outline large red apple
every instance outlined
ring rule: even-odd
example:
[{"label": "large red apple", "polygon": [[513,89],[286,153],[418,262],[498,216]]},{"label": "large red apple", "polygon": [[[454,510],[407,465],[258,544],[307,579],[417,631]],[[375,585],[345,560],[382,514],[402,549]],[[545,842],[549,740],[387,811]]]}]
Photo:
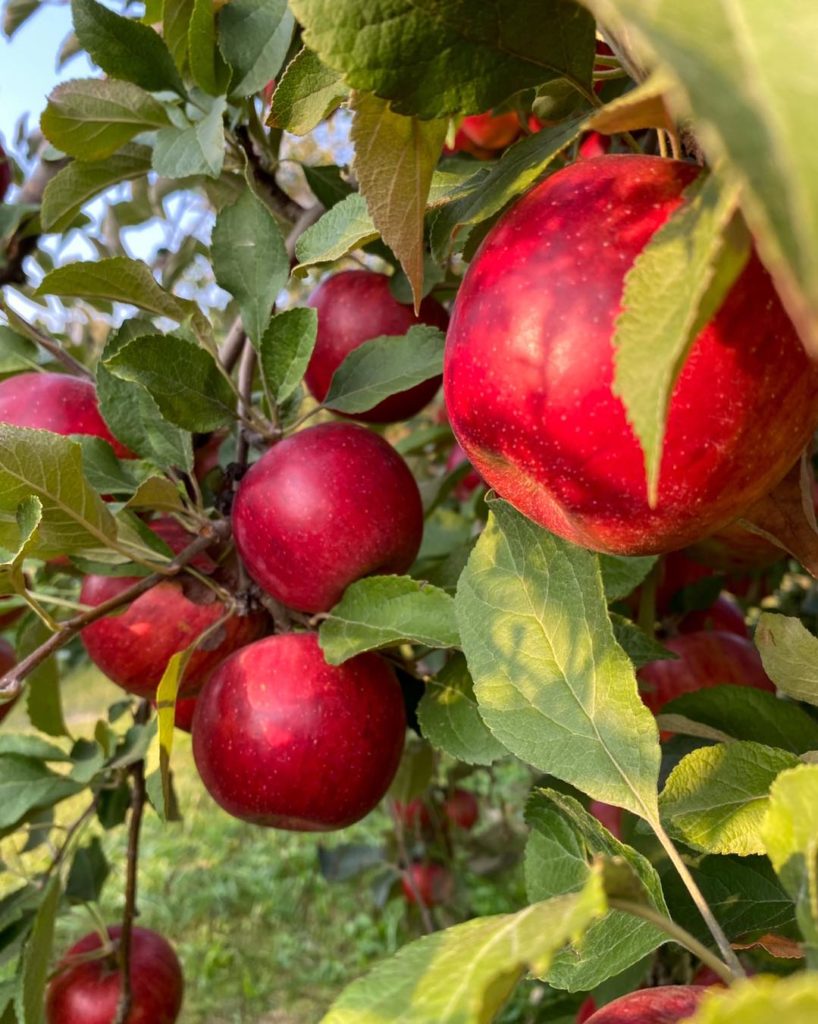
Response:
[{"label": "large red apple", "polygon": [[678,635],[661,641],[667,648],[678,656],[676,660],[658,660],[643,666],[638,673],[641,695],[644,702],[656,715],[667,702],[684,694],[724,684],[753,687],[775,693],[775,686],[766,674],[757,650],[750,641],[733,633],[722,631],[702,631]]},{"label": "large red apple", "polygon": [[444,866],[434,862],[417,862],[410,864],[401,880],[401,885],[405,899],[412,904],[420,902],[427,907],[434,907],[450,902],[454,892],[454,880],[450,871]]},{"label": "large red apple", "polygon": [[351,582],[367,575],[405,572],[416,558],[422,536],[423,516],[419,491],[406,463],[383,438],[357,425],[331,422],[304,430],[273,446],[249,471],[240,483],[231,516],[237,548],[250,574],[263,589],[289,607],[312,613],[331,610]]},{"label": "large red apple", "polygon": [[406,723],[401,689],[392,668],[381,657],[366,652],[336,667],[327,664],[314,633],[275,635],[250,645],[228,658],[209,680],[199,696],[193,722],[193,754],[207,791],[229,814],[256,824],[297,831],[328,831],[346,827],[368,814],[381,800],[395,775],[402,753]]},{"label": "large red apple", "polygon": [[80,378],[53,372],[30,372],[7,378],[0,383],[0,421],[14,426],[46,430],[63,435],[75,434],[97,436],[110,443],[117,455],[123,458],[132,457],[131,453],[113,437],[99,412],[95,388],[91,382]]},{"label": "large red apple", "polygon": [[[94,932],[87,935],[71,948],[61,962],[48,988],[46,1004],[46,1019],[49,1024],[112,1024],[115,1018],[121,991],[121,976],[116,957],[111,955],[88,959],[89,955],[103,946],[100,935]],[[180,963],[173,948],[164,937],[149,929],[133,927],[130,957],[130,973],[133,998],[132,1008],[124,1024],[173,1024],[178,1019],[183,999],[184,982]],[[119,925],[108,928],[109,937],[116,943],[121,933]]]},{"label": "large red apple", "polygon": [[707,991],[707,987],[678,985],[644,989],[626,995],[604,1006],[588,1019],[587,1024],[675,1024],[692,1016],[695,1012],[703,996]]},{"label": "large red apple", "polygon": [[[0,678],[12,669],[17,663],[15,651],[11,644],[0,636]],[[0,704],[0,723],[7,717],[18,698],[17,697]]]},{"label": "large red apple", "polygon": [[4,199],[9,186],[11,182],[11,166],[4,149],[0,145],[0,203]]},{"label": "large red apple", "polygon": [[[415,324],[427,324],[446,330],[450,318],[443,306],[431,297],[424,298],[417,318],[411,306],[400,303],[391,294],[388,276],[378,273],[363,270],[342,272],[325,279],[311,295],[307,304],[318,311],[318,327],[316,344],[305,374],[305,382],[317,400],[322,402],[328,392],[333,375],[347,356],[366,341],[381,336],[403,336]],[[367,411],[355,414],[352,418],[372,423],[388,423],[410,418],[420,411],[435,395],[440,385],[440,377],[434,377],[407,390],[390,396]]]},{"label": "large red apple", "polygon": [[[110,679],[125,689],[142,697],[153,698],[171,655],[186,649],[224,614],[225,606],[203,582],[184,574],[159,583],[133,601],[124,611],[116,612],[83,628],[81,638],[91,659]],[[259,636],[266,622],[265,616],[255,613],[243,616],[232,615],[193,653],[188,663],[180,691],[183,696],[194,694],[213,670],[226,656]],[[90,606],[96,606],[120,594],[135,582],[134,578],[93,575],[84,578],[79,601]],[[149,525],[177,553],[194,539],[173,521],[159,520]],[[215,564],[203,554],[192,563],[203,573]]]},{"label": "large red apple", "polygon": [[724,527],[781,480],[792,465],[818,423],[818,366],[810,363],[761,263],[753,254],[718,313],[699,334],[672,392],[656,508],[648,506],[643,453],[613,387],[613,335],[626,275],[644,246],[682,201],[682,192],[701,172],[695,165],[656,157],[624,155],[577,162],[553,174],[514,205],[490,231],[471,264],[459,292],[447,339],[444,378],[446,405],[454,432],[478,473],[522,513],[570,541],[595,550],[624,554],[658,553],[680,548]]}]

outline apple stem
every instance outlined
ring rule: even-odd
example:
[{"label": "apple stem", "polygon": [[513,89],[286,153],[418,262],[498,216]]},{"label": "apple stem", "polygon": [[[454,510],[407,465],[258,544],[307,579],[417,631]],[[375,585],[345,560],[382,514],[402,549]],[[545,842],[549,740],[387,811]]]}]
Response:
[{"label": "apple stem", "polygon": [[608,905],[610,909],[621,911],[649,922],[691,953],[714,972],[728,986],[737,980],[737,974],[708,948],[670,918],[660,913],[650,906],[616,898],[608,899]]},{"label": "apple stem", "polygon": [[656,820],[650,822],[652,828],[680,877],[720,950],[724,962],[735,977],[744,978],[746,974],[727,937],[718,922],[697,884],[687,865],[660,822]]},{"label": "apple stem", "polygon": [[226,539],[231,531],[227,519],[209,523],[204,534],[196,539],[179,553],[162,571],[143,577],[116,596],[82,613],[62,622],[58,631],[51,634],[43,643],[0,678],[0,697],[14,697],[20,692],[23,680],[46,659],[64,646],[86,626],[128,604],[160,582],[182,571],[188,563],[214,543],[215,539]]},{"label": "apple stem", "polygon": [[[125,1024],[131,1012],[133,1000],[130,965],[133,925],[136,909],[139,845],[141,826],[146,798],[145,771],[145,759],[140,759],[130,769],[133,785],[128,840],[125,898],[118,953],[121,976],[121,992],[114,1024]],[[136,725],[144,725],[150,717],[150,705],[148,701],[142,700],[134,716]]]}]

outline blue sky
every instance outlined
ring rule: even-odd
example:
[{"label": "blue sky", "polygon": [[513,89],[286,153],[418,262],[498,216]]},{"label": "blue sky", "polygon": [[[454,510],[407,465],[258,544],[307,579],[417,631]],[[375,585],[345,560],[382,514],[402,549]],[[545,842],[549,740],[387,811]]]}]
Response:
[{"label": "blue sky", "polygon": [[66,5],[44,7],[17,31],[11,41],[0,35],[0,136],[13,147],[17,122],[24,114],[30,114],[30,125],[34,125],[46,103],[47,95],[57,82],[74,77],[83,77],[93,73],[85,55],[73,58],[60,72],[55,71],[56,55],[71,29],[70,8]]}]

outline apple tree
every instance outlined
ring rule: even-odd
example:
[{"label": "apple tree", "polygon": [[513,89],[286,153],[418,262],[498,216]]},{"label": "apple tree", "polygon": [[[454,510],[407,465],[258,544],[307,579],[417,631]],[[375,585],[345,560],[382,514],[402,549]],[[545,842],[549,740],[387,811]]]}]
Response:
[{"label": "apple tree", "polygon": [[[146,813],[173,824],[183,814],[173,789],[174,728],[190,730],[201,783],[222,811],[261,827],[322,833],[347,827],[385,801],[395,829],[388,877],[427,932],[339,993],[325,1024],[476,1024],[490,1020],[806,1024],[818,1015],[818,811],[818,537],[812,443],[818,423],[818,173],[816,139],[818,8],[759,0],[515,0],[474,4],[425,0],[146,0],[144,6],[71,0],[73,28],[59,61],[85,53],[95,71],[53,89],[36,130],[0,152],[0,680],[4,714],[20,700],[31,728],[0,732],[0,828],[17,853],[46,852],[46,867],[5,887],[0,905],[0,1021],[102,1024],[182,1019],[183,966],[163,936],[137,925],[140,825]],[[445,852],[475,828],[483,811],[466,779],[515,759],[530,772],[524,857],[527,900],[508,913],[459,919],[442,914],[457,884]],[[57,916],[114,884],[97,835],[119,828],[126,854],[123,919],[100,924],[68,952],[54,948]],[[124,691],[84,737],[68,727],[59,679],[86,657]],[[38,14],[39,0],[5,0],[6,36]]]}]

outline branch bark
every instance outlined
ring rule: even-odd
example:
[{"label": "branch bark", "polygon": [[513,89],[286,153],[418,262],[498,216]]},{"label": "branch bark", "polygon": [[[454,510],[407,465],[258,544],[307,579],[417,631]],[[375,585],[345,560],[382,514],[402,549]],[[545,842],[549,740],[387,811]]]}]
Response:
[{"label": "branch bark", "polygon": [[118,595],[89,610],[64,621],[58,631],[54,633],[41,645],[0,678],[0,696],[14,697],[20,692],[22,681],[36,668],[52,654],[63,647],[86,626],[92,623],[129,603],[161,581],[177,574],[200,553],[205,550],[217,540],[225,540],[230,534],[230,525],[226,519],[209,525],[203,534],[191,543],[164,568],[162,573],[155,573],[142,578]]}]

